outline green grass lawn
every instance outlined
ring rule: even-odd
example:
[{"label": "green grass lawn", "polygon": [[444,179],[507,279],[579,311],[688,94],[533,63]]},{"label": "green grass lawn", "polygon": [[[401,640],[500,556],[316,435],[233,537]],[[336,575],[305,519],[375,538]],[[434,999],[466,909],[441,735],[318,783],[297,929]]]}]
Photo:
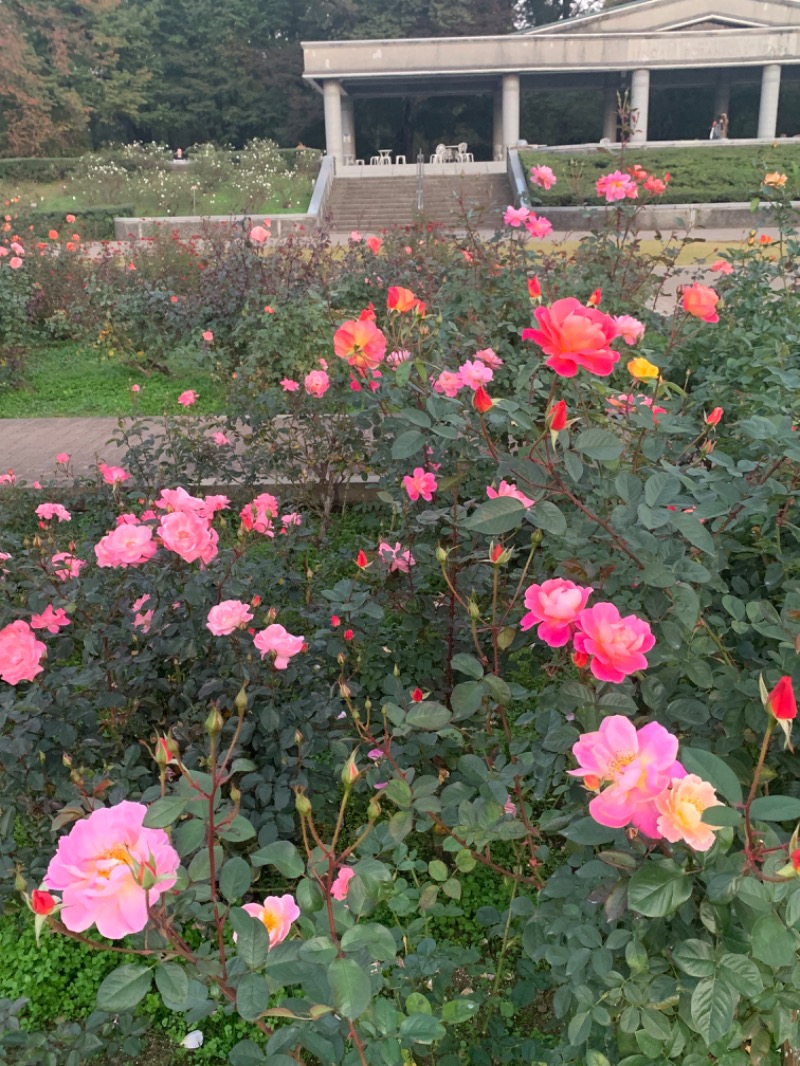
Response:
[{"label": "green grass lawn", "polygon": [[[197,371],[168,376],[156,373],[146,375],[141,371],[112,360],[100,359],[96,351],[74,342],[60,342],[32,350],[26,361],[24,386],[14,389],[0,387],[0,418],[71,417],[114,417],[133,414],[158,415],[166,411],[174,414],[182,412],[176,400],[183,390],[191,388],[198,392],[199,398],[191,413],[214,414],[224,411],[226,389],[223,384],[208,373]],[[141,386],[134,405],[133,383]]]},{"label": "green grass lawn", "polygon": [[[800,197],[800,144],[777,144],[767,147],[724,145],[700,145],[696,148],[625,148],[622,170],[637,163],[661,178],[666,171],[672,175],[666,193],[657,200],[661,203],[691,203],[746,202],[758,193],[762,178],[767,172],[778,171],[788,175],[787,191],[794,198]],[[526,150],[521,156],[527,173],[532,165],[549,165],[557,175],[557,184],[549,191],[531,186],[532,197],[544,206],[565,206],[597,202],[594,184],[598,177],[620,167],[620,145],[610,149],[599,148],[579,153]]]}]

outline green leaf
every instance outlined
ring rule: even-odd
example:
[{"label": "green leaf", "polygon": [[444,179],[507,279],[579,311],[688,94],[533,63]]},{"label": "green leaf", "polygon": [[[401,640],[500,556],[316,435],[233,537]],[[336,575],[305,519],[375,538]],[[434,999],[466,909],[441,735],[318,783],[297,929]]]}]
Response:
[{"label": "green leaf", "polygon": [[691,1000],[691,1016],[695,1029],[708,1046],[728,1035],[732,1027],[734,1011],[738,997],[720,975],[703,978],[694,990]]},{"label": "green leaf", "polygon": [[446,1030],[437,1018],[425,1013],[416,1013],[408,1016],[400,1023],[399,1034],[402,1039],[421,1044],[431,1044],[443,1038],[446,1034]]},{"label": "green leaf", "polygon": [[441,1010],[441,1015],[442,1021],[451,1024],[460,1024],[472,1018],[479,1011],[479,1004],[473,1000],[461,998],[444,1003]]},{"label": "green leaf", "polygon": [[591,458],[603,461],[614,461],[620,457],[624,447],[616,435],[607,430],[597,428],[593,428],[580,433],[574,444],[576,450]]},{"label": "green leaf", "polygon": [[278,840],[257,851],[250,856],[251,861],[255,866],[272,865],[286,878],[293,879],[301,877],[305,870],[305,864],[297,848],[289,840]]},{"label": "green leaf", "polygon": [[757,960],[774,969],[790,966],[796,962],[797,936],[786,928],[783,922],[774,915],[770,914],[758,918],[752,927],[751,938],[751,953]]},{"label": "green leaf", "polygon": [[726,826],[736,827],[743,821],[743,814],[740,810],[720,805],[715,805],[704,810],[701,815],[701,821],[705,824],[717,827]]},{"label": "green leaf", "polygon": [[413,705],[406,716],[407,724],[418,729],[428,731],[438,731],[448,725],[451,720],[451,713],[448,708],[438,702],[424,701]]},{"label": "green leaf", "polygon": [[388,799],[398,807],[404,810],[411,808],[412,798],[412,792],[410,787],[405,780],[398,778],[393,778],[382,792],[382,796]]},{"label": "green leaf", "polygon": [[266,978],[262,974],[248,973],[243,976],[239,982],[236,992],[236,1008],[240,1016],[246,1021],[252,1022],[259,1018],[261,1014],[269,1008],[270,993]]},{"label": "green leaf", "polygon": [[338,1013],[351,1020],[356,1019],[368,1009],[372,995],[371,983],[368,975],[356,961],[351,959],[336,959],[329,965],[327,974],[332,993],[334,1005]]},{"label": "green leaf", "polygon": [[388,961],[395,958],[397,954],[397,949],[394,937],[388,928],[378,923],[363,923],[352,927],[343,934],[341,941],[342,950],[346,952],[352,952],[365,949],[372,958],[379,961]]},{"label": "green leaf", "polygon": [[189,999],[189,979],[185,969],[177,963],[165,962],[157,967],[155,971],[155,983],[168,1008],[172,1010],[183,1010]]},{"label": "green leaf", "polygon": [[499,496],[479,505],[474,512],[464,523],[465,528],[478,533],[495,536],[517,529],[521,525],[525,509],[524,505],[514,497],[506,496]]},{"label": "green leaf", "polygon": [[484,674],[484,669],[478,659],[471,655],[464,653],[454,655],[451,661],[452,668],[458,672],[466,675],[474,680],[480,680]]},{"label": "green leaf", "polygon": [[425,438],[422,432],[416,429],[406,431],[402,433],[394,440],[391,450],[391,455],[393,459],[400,460],[408,458],[420,451],[425,442]]},{"label": "green leaf", "polygon": [[774,822],[793,821],[800,819],[800,798],[780,795],[770,795],[755,799],[750,808],[751,817],[758,820]]},{"label": "green leaf", "polygon": [[153,975],[152,969],[138,964],[125,964],[110,972],[102,982],[97,993],[97,1008],[110,1013],[118,1013],[131,1010],[141,1001],[150,989]]},{"label": "green leaf", "polygon": [[265,1066],[267,1059],[265,1053],[254,1041],[248,1040],[242,1040],[233,1047],[229,1053],[229,1058],[230,1066]]},{"label": "green leaf", "polygon": [[607,843],[615,839],[618,831],[612,828],[602,826],[590,817],[582,817],[573,822],[563,831],[563,835],[569,840],[577,844],[586,845],[594,845]]},{"label": "green leaf", "polygon": [[165,828],[173,824],[185,811],[189,801],[187,797],[169,796],[156,801],[148,807],[143,823],[146,828]]},{"label": "green leaf", "polygon": [[266,962],[269,950],[269,935],[263,923],[240,908],[233,908],[230,913],[229,920],[237,936],[236,949],[238,955],[249,969],[260,969]]},{"label": "green leaf", "polygon": [[691,878],[671,860],[652,862],[634,874],[630,880],[628,893],[630,908],[647,917],[664,917],[672,913],[690,897],[692,888]]},{"label": "green leaf", "polygon": [[219,885],[222,896],[230,903],[242,898],[252,884],[252,872],[250,864],[243,857],[233,856],[223,866],[219,876]]},{"label": "green leaf", "polygon": [[650,477],[645,484],[645,502],[649,507],[663,506],[671,503],[679,496],[681,485],[679,479],[673,475],[666,472],[657,472]]},{"label": "green leaf", "polygon": [[712,946],[707,942],[695,939],[689,939],[676,945],[672,953],[673,960],[678,967],[691,976],[700,978],[710,976],[714,973],[716,966],[713,956]]},{"label": "green leaf", "polygon": [[743,800],[742,788],[733,770],[718,756],[705,750],[681,747],[680,760],[688,772],[693,773],[710,782],[719,793],[731,804],[741,804]]},{"label": "green leaf", "polygon": [[707,530],[694,515],[670,512],[670,524],[679,532],[694,546],[709,555],[713,555],[717,552],[712,538]]},{"label": "green leaf", "polygon": [[562,511],[550,501],[544,500],[536,503],[529,512],[530,519],[536,527],[556,537],[563,537],[567,531],[567,521]]},{"label": "green leaf", "polygon": [[725,953],[719,961],[719,973],[734,989],[752,999],[763,991],[764,985],[760,970],[752,960],[744,955],[731,953]]}]

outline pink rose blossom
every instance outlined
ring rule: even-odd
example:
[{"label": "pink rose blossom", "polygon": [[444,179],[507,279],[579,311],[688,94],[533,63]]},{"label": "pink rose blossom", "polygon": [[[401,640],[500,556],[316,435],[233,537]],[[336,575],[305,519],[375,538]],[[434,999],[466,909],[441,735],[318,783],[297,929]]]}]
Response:
[{"label": "pink rose blossom", "polygon": [[505,813],[515,817],[517,813],[517,806],[511,799],[510,794],[507,798],[503,808]]},{"label": "pink rose blossom", "polygon": [[142,931],[148,922],[148,903],[152,905],[175,884],[180,859],[164,830],[143,828],[143,821],[148,809],[143,804],[124,801],[111,808],[97,808],[86,818],[76,823],[68,835],[60,839],[57,851],[50,863],[43,883],[45,887],[62,893],[62,907],[59,917],[70,931],[82,932],[95,924],[101,936],[114,940]]},{"label": "pink rose blossom", "polygon": [[645,325],[630,315],[611,316],[617,328],[618,336],[622,337],[628,345],[634,345],[644,336],[645,330]]},{"label": "pink rose blossom", "polygon": [[162,516],[157,532],[164,547],[180,556],[185,562],[190,563],[198,560],[207,565],[218,553],[218,536],[215,530],[209,528],[208,522],[193,511],[175,511]]},{"label": "pink rose blossom", "polygon": [[298,511],[281,515],[281,524],[283,528],[282,532],[286,533],[290,528],[302,525],[302,515]]},{"label": "pink rose blossom", "polygon": [[557,180],[554,173],[550,167],[545,165],[539,165],[537,166],[532,166],[530,170],[530,177],[533,184],[548,190],[556,184]]},{"label": "pink rose blossom", "polygon": [[179,396],[177,401],[181,406],[188,407],[194,405],[198,399],[198,395],[195,391],[190,389],[182,392]]},{"label": "pink rose blossom", "polygon": [[367,753],[367,758],[375,762],[379,760],[384,757],[384,751],[380,748],[372,748]]},{"label": "pink rose blossom", "polygon": [[575,635],[575,650],[590,655],[590,670],[598,680],[620,683],[630,674],[647,668],[646,652],[653,648],[655,639],[647,622],[632,614],[621,619],[618,609],[612,603],[602,602],[590,608],[583,609],[578,619],[578,631]]},{"label": "pink rose blossom", "polygon": [[487,487],[487,496],[492,499],[505,496],[516,499],[520,502],[527,508],[533,506],[535,501],[529,498],[525,495],[517,488],[515,483],[510,483],[502,479],[497,490],[490,486]]},{"label": "pink rose blossom", "polygon": [[651,396],[640,394],[620,394],[616,397],[608,397],[606,401],[610,415],[614,413],[615,409],[621,413],[630,414],[639,407],[646,407],[651,408],[654,424],[657,424],[659,414],[666,413],[666,408],[654,404]]},{"label": "pink rose blossom", "polygon": [[193,496],[179,485],[176,489],[163,489],[160,495],[154,502],[155,507],[169,512],[182,511],[200,513],[205,509],[205,503],[203,499]]},{"label": "pink rose blossom", "polygon": [[443,370],[433,384],[433,388],[435,392],[443,394],[451,398],[455,397],[464,385],[460,372],[454,372]]},{"label": "pink rose blossom", "polygon": [[231,635],[235,630],[244,628],[253,618],[253,614],[249,611],[248,604],[237,600],[226,600],[212,607],[209,611],[206,626],[214,636],[224,636]]},{"label": "pink rose blossom", "polygon": [[8,262],[9,266],[12,270],[17,270],[23,266],[23,259],[17,256],[15,256],[10,258]]},{"label": "pink rose blossom", "polygon": [[131,385],[131,392],[135,394],[138,394],[141,390],[141,386],[138,384],[135,384]]},{"label": "pink rose blossom", "polygon": [[211,330],[207,330],[202,333],[202,339],[207,343],[212,343],[214,339],[214,335]]},{"label": "pink rose blossom", "polygon": [[268,493],[262,493],[244,507],[240,513],[240,517],[244,528],[249,531],[253,531],[273,537],[273,519],[277,518],[279,511],[279,504],[277,498]]},{"label": "pink rose blossom", "polygon": [[355,876],[355,871],[350,867],[345,866],[341,868],[331,886],[330,893],[333,898],[339,901],[344,901],[347,895],[350,880]]},{"label": "pink rose blossom", "polygon": [[131,525],[126,523],[117,527],[112,531],[106,534],[94,548],[98,566],[102,568],[123,568],[144,564],[156,554],[157,546],[153,540],[153,532],[147,525]]},{"label": "pink rose blossom", "polygon": [[598,731],[585,734],[577,741],[572,750],[580,768],[567,772],[572,776],[582,777],[588,790],[599,793],[589,803],[589,813],[600,824],[615,828],[632,824],[654,840],[662,835],[658,828],[658,812],[654,801],[673,779],[685,775],[685,770],[677,760],[678,739],[658,723],[652,722],[637,730],[629,720],[621,715],[612,715],[602,720]]},{"label": "pink rose blossom", "polygon": [[482,362],[494,370],[501,368],[504,364],[503,360],[496,354],[492,348],[489,348],[476,352],[474,358]]},{"label": "pink rose blossom", "polygon": [[14,485],[17,480],[13,470],[9,468],[6,474],[0,475],[0,485]]},{"label": "pink rose blossom", "polygon": [[490,366],[479,360],[473,361],[465,361],[460,367],[458,372],[463,385],[470,388],[474,391],[484,386],[493,379],[493,370]]},{"label": "pink rose blossom", "polygon": [[71,624],[63,608],[54,609],[52,605],[48,605],[42,613],[33,615],[31,619],[30,625],[32,629],[44,629],[51,634],[55,634],[59,632],[60,628]]},{"label": "pink rose blossom", "polygon": [[421,466],[414,469],[413,474],[404,476],[403,485],[410,499],[416,502],[420,497],[427,502],[431,502],[433,493],[437,490],[438,484],[434,474],[425,471]]},{"label": "pink rose blossom", "polygon": [[714,844],[715,830],[721,828],[702,821],[702,814],[709,808],[722,805],[716,795],[712,785],[693,773],[683,777],[675,778],[654,800],[658,814],[657,829],[665,839],[673,843],[683,841],[696,851],[707,851]]},{"label": "pink rose blossom", "polygon": [[406,349],[399,349],[389,353],[386,357],[386,364],[392,368],[396,368],[402,363],[408,361],[412,358],[412,353]]},{"label": "pink rose blossom", "polygon": [[16,620],[0,630],[0,679],[13,686],[23,680],[32,681],[43,669],[40,660],[46,653],[46,644],[36,639],[30,625],[22,620]]},{"label": "pink rose blossom", "polygon": [[579,617],[593,591],[593,587],[579,586],[569,580],[554,578],[529,586],[525,592],[524,601],[527,612],[520,621],[520,628],[525,631],[538,624],[537,636],[551,647],[561,647],[567,644],[575,631]]},{"label": "pink rose blossom", "polygon": [[516,208],[510,205],[506,209],[503,218],[504,223],[514,228],[518,228],[524,224],[529,214],[529,209],[525,207]]},{"label": "pink rose blossom", "polygon": [[304,386],[307,393],[317,398],[321,398],[329,388],[330,382],[328,374],[323,370],[313,370],[307,374],[304,380]]},{"label": "pink rose blossom", "polygon": [[298,390],[300,386],[298,382],[292,379],[285,378],[281,380],[280,384],[283,390],[289,392],[294,392]]},{"label": "pink rose blossom", "polygon": [[18,256],[25,256],[25,251],[24,246],[20,243],[15,240],[10,243],[10,250]]},{"label": "pink rose blossom", "polygon": [[525,228],[531,236],[538,239],[542,239],[548,236],[552,231],[553,227],[549,220],[543,217],[531,213],[525,222]]},{"label": "pink rose blossom", "polygon": [[[245,904],[242,909],[256,919],[262,922],[268,932],[271,949],[281,942],[290,934],[292,924],[301,914],[293,896],[288,893],[280,897],[270,896],[265,898],[263,904],[253,903]],[[233,940],[237,941],[237,934],[234,933]]]},{"label": "pink rose blossom", "polygon": [[105,482],[112,485],[120,484],[130,478],[130,474],[120,467],[106,464],[102,462],[98,464],[98,468]]},{"label": "pink rose blossom", "polygon": [[382,541],[378,547],[378,553],[383,561],[389,566],[389,573],[397,571],[405,573],[409,572],[411,566],[416,565],[416,562],[410,550],[402,551],[402,545],[397,541],[393,549],[388,542]]},{"label": "pink rose blossom", "polygon": [[714,272],[718,272],[724,275],[729,275],[733,273],[733,265],[724,259],[719,259],[710,265],[710,270]]},{"label": "pink rose blossom", "polygon": [[38,517],[43,520],[50,520],[57,517],[59,523],[71,521],[71,514],[61,504],[55,503],[43,503],[38,506],[35,512]]},{"label": "pink rose blossom", "polygon": [[145,634],[149,633],[154,615],[154,610],[150,609],[145,612],[136,613],[133,620],[133,624],[134,628],[138,629]]},{"label": "pink rose blossom", "polygon": [[230,446],[232,443],[225,433],[220,431],[218,431],[213,433],[211,440],[219,447]]},{"label": "pink rose blossom", "polygon": [[137,525],[141,524],[141,519],[133,513],[124,513],[117,516],[114,523],[118,526],[123,525]]},{"label": "pink rose blossom", "polygon": [[610,203],[628,198],[637,198],[638,190],[635,180],[629,175],[618,170],[610,174],[604,175],[596,181],[596,190],[598,197],[605,197],[606,201]]},{"label": "pink rose blossom", "polygon": [[85,561],[80,559],[68,552],[59,552],[50,557],[54,575],[64,582],[71,578],[78,577],[81,569],[87,565]]},{"label": "pink rose blossom", "polygon": [[275,653],[274,667],[279,670],[283,670],[287,668],[290,659],[302,650],[304,643],[304,637],[289,634],[283,626],[278,624],[271,624],[254,636],[254,644],[261,654],[262,659],[269,653]]},{"label": "pink rose blossom", "polygon": [[55,460],[57,464],[62,465],[67,465],[71,459],[70,454],[63,452],[61,452],[56,455]]},{"label": "pink rose blossom", "polygon": [[538,306],[534,313],[539,329],[527,328],[522,331],[522,339],[534,341],[548,357],[546,364],[562,377],[576,376],[579,367],[583,367],[591,373],[601,376],[609,376],[620,357],[619,352],[610,348],[610,344],[618,334],[616,325],[611,317],[593,307],[586,307],[572,296],[555,301],[551,306]]},{"label": "pink rose blossom", "polygon": [[252,244],[262,244],[269,238],[270,234],[268,230],[263,226],[257,225],[252,227],[249,233],[249,239]]}]

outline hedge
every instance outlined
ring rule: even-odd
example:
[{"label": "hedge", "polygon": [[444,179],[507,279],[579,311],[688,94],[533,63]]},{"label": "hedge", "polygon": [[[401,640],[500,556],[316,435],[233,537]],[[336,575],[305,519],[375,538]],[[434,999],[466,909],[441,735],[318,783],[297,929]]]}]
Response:
[{"label": "hedge", "polygon": [[44,210],[38,209],[20,213],[16,220],[15,225],[19,232],[23,233],[31,226],[36,237],[44,236],[51,229],[61,230],[72,225],[83,239],[113,239],[115,235],[114,224],[114,217],[131,217],[134,213],[134,205],[129,203],[123,204],[101,205],[80,209],[77,213],[75,223],[66,223],[66,212],[62,210]]}]

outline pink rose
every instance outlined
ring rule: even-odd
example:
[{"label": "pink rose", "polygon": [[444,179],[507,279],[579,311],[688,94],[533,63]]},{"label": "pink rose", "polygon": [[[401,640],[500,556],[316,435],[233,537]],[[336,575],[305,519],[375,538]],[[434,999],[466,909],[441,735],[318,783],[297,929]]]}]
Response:
[{"label": "pink rose", "polygon": [[68,552],[59,552],[50,557],[54,575],[64,582],[71,578],[79,576],[80,570],[87,565],[85,561],[80,559]]},{"label": "pink rose", "polygon": [[207,343],[213,343],[214,338],[214,334],[211,330],[207,330],[202,333],[202,339]]},{"label": "pink rose", "polygon": [[221,431],[213,432],[212,441],[219,447],[228,446],[232,444],[231,440]]},{"label": "pink rose", "polygon": [[583,609],[578,618],[578,630],[575,635],[575,648],[577,652],[589,655],[591,672],[598,680],[620,683],[630,674],[647,668],[646,652],[653,648],[655,639],[647,622],[632,614],[621,619],[618,609],[612,603],[602,602],[590,608]]},{"label": "pink rose", "polygon": [[548,236],[552,231],[553,227],[549,220],[543,217],[531,213],[525,222],[525,228],[531,236],[538,239],[542,239]]},{"label": "pink rose", "polygon": [[105,535],[94,548],[98,566],[102,568],[124,568],[143,564],[154,556],[158,547],[153,540],[153,532],[148,526],[124,523]]},{"label": "pink rose", "polygon": [[550,167],[545,165],[539,165],[537,166],[532,166],[530,170],[530,177],[533,184],[548,190],[556,184],[557,180],[554,173]]},{"label": "pink rose", "polygon": [[413,474],[404,476],[403,485],[410,499],[415,501],[421,497],[427,502],[431,502],[433,493],[437,490],[438,485],[435,477],[432,473],[426,472],[421,466],[414,469]]},{"label": "pink rose", "polygon": [[707,851],[714,843],[716,830],[721,828],[702,821],[703,812],[709,808],[722,805],[716,795],[712,785],[693,773],[682,777],[674,778],[666,788],[653,800],[658,813],[657,829],[664,838],[673,843],[683,841],[696,851]]},{"label": "pink rose", "polygon": [[226,600],[211,608],[208,614],[206,627],[216,636],[224,636],[232,634],[235,630],[244,628],[253,618],[253,614],[249,611],[247,603],[236,600]]},{"label": "pink rose", "polygon": [[290,635],[283,626],[278,624],[271,624],[254,636],[254,644],[261,654],[262,659],[269,653],[275,653],[274,667],[279,670],[287,669],[290,659],[301,651],[305,642],[304,637]]},{"label": "pink rose", "polygon": [[629,315],[621,315],[619,316],[613,316],[613,321],[617,328],[618,336],[622,337],[628,345],[634,345],[642,338],[645,332],[645,327],[640,321]]},{"label": "pink rose", "polygon": [[[262,904],[254,903],[245,904],[242,909],[256,919],[262,922],[267,930],[271,949],[281,942],[290,934],[292,924],[301,914],[293,896],[288,893],[280,897],[272,896],[267,897]],[[237,940],[237,933],[232,939]]]},{"label": "pink rose", "polygon": [[629,175],[618,170],[608,175],[604,175],[596,181],[596,192],[599,197],[605,197],[606,201],[610,203],[628,198],[634,199],[639,195],[635,180]]},{"label": "pink rose", "polygon": [[247,531],[253,531],[264,534],[274,538],[273,521],[279,514],[279,503],[277,498],[268,493],[262,493],[244,507],[240,513],[242,525]]},{"label": "pink rose", "polygon": [[196,403],[198,395],[195,391],[190,389],[182,392],[179,396],[177,402],[184,407],[189,407]]},{"label": "pink rose", "polygon": [[502,479],[497,490],[490,486],[488,486],[486,491],[489,498],[496,498],[506,496],[516,499],[520,502],[527,508],[533,506],[535,501],[529,498],[525,495],[517,488],[515,483],[509,483]]},{"label": "pink rose", "polygon": [[105,482],[112,485],[119,484],[130,478],[130,474],[126,472],[123,468],[116,466],[111,466],[102,462],[98,464],[98,468]]},{"label": "pink rose", "polygon": [[44,669],[39,660],[46,654],[46,645],[37,639],[28,623],[20,619],[0,629],[0,679],[13,686],[24,680],[32,681]]},{"label": "pink rose", "polygon": [[349,867],[345,866],[341,868],[331,886],[330,893],[333,898],[339,901],[344,901],[347,895],[349,883],[355,875],[355,871]]},{"label": "pink rose", "polygon": [[62,465],[67,465],[70,460],[70,454],[63,452],[56,454],[55,460],[57,464]]},{"label": "pink rose", "polygon": [[292,379],[283,378],[280,383],[282,390],[289,392],[294,392],[298,390],[300,386],[298,382]]},{"label": "pink rose", "polygon": [[30,624],[32,629],[43,629],[52,634],[58,633],[61,627],[71,624],[63,608],[54,609],[52,605],[48,605],[42,613],[33,615]]},{"label": "pink rose", "polygon": [[397,571],[405,573],[409,572],[411,566],[416,565],[416,561],[409,550],[403,552],[401,543],[397,541],[393,549],[386,541],[379,543],[378,549],[378,553],[383,561],[388,565],[390,573]]},{"label": "pink rose", "polygon": [[180,556],[185,562],[190,563],[199,560],[204,564],[209,563],[218,553],[218,536],[215,530],[209,528],[208,522],[193,511],[175,511],[162,516],[157,532],[164,547]]},{"label": "pink rose", "polygon": [[561,647],[567,644],[575,631],[578,619],[593,591],[592,587],[579,586],[569,580],[554,578],[541,583],[529,586],[525,593],[524,601],[527,612],[521,620],[520,627],[523,631],[527,630],[538,624],[537,636],[551,647]]},{"label": "pink rose", "polygon": [[45,887],[62,893],[61,919],[70,931],[82,932],[95,924],[101,936],[116,940],[144,929],[148,921],[148,903],[152,905],[175,884],[180,859],[164,830],[143,828],[143,821],[148,809],[143,804],[124,801],[110,808],[99,808],[75,824],[68,835],[60,839],[57,851],[50,863],[43,883]]},{"label": "pink rose", "polygon": [[496,354],[492,348],[489,348],[476,352],[474,358],[481,361],[494,370],[501,368],[504,364],[503,360]]},{"label": "pink rose", "polygon": [[57,518],[59,523],[71,521],[71,514],[61,504],[55,503],[43,503],[37,507],[35,513],[42,521]]},{"label": "pink rose", "polygon": [[450,398],[454,398],[465,384],[461,376],[460,372],[452,372],[447,370],[443,370],[433,384],[433,388],[435,392],[444,394]]},{"label": "pink rose", "polygon": [[17,256],[15,256],[10,258],[8,262],[9,266],[12,270],[17,270],[23,266],[23,259]]},{"label": "pink rose", "polygon": [[249,239],[252,244],[263,244],[270,236],[269,231],[263,226],[257,225],[252,227],[249,233]]},{"label": "pink rose", "polygon": [[510,205],[506,209],[502,219],[505,223],[513,228],[518,228],[525,223],[529,214],[529,209],[525,207],[516,208]]},{"label": "pink rose", "polygon": [[493,378],[493,370],[490,366],[479,360],[473,361],[465,361],[460,367],[458,373],[463,385],[474,391],[489,383]]},{"label": "pink rose", "polygon": [[612,318],[593,307],[586,307],[572,296],[555,301],[550,307],[537,307],[534,313],[539,329],[527,328],[522,331],[522,339],[535,342],[548,357],[546,364],[560,376],[571,377],[576,375],[580,366],[592,373],[601,376],[609,375],[620,358],[619,352],[610,348],[610,344],[618,334],[617,327]]},{"label": "pink rose", "polygon": [[321,398],[329,388],[330,382],[328,374],[323,370],[313,370],[307,374],[304,380],[304,386],[307,393],[317,398]]}]

